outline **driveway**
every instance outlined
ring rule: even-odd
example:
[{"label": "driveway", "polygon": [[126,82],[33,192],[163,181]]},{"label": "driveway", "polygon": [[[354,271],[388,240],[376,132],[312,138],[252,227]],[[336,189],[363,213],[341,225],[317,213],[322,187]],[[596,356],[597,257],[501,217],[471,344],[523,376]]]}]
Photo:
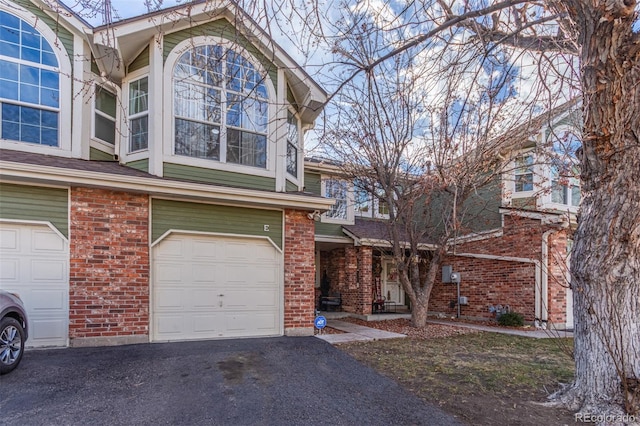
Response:
[{"label": "driveway", "polygon": [[0,377],[0,423],[12,425],[163,425],[460,425],[455,419],[400,388],[396,383],[380,375],[324,341],[311,337],[271,338],[147,344],[114,347],[43,350],[26,351],[22,364],[13,373]]}]

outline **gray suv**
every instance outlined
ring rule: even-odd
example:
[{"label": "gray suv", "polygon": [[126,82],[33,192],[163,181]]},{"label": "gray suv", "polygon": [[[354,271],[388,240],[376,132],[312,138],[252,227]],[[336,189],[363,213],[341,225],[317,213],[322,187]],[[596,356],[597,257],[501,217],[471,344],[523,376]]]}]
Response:
[{"label": "gray suv", "polygon": [[24,350],[24,346],[28,336],[28,321],[25,307],[21,299],[16,295],[0,289],[0,374],[5,374],[16,368],[20,362],[22,358]]}]

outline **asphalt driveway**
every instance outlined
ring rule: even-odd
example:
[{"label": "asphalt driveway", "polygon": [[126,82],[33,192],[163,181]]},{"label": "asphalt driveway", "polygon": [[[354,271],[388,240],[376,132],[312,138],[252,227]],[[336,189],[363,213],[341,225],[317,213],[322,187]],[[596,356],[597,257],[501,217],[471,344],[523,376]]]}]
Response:
[{"label": "asphalt driveway", "polygon": [[76,348],[27,351],[21,365],[13,372],[0,378],[0,424],[27,425],[299,425],[459,425],[456,420],[405,391],[392,381],[380,375],[324,341],[312,337],[298,338],[280,338],[206,341],[195,342],[152,344],[99,348]]}]

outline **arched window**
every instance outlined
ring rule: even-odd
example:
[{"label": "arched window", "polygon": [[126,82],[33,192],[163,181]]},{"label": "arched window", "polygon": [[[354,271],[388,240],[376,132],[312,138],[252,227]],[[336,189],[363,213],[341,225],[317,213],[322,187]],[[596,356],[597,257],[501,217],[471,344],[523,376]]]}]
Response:
[{"label": "arched window", "polygon": [[261,168],[267,168],[268,91],[264,82],[265,76],[256,70],[252,63],[234,50],[218,45],[204,45],[191,48],[180,55],[175,64],[173,71],[174,111],[174,154],[179,155]]},{"label": "arched window", "polygon": [[59,147],[60,77],[58,60],[51,46],[38,30],[23,20],[4,11],[0,11],[0,99],[1,135],[2,139],[54,147]]}]

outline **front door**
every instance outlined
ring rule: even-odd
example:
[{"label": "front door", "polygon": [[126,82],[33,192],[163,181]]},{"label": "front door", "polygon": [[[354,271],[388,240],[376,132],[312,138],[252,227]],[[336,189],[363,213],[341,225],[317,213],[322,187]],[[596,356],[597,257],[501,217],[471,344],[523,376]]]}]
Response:
[{"label": "front door", "polygon": [[391,301],[403,306],[405,302],[404,297],[404,291],[400,282],[397,269],[393,260],[385,260],[383,268],[383,276],[382,295],[386,301]]}]

